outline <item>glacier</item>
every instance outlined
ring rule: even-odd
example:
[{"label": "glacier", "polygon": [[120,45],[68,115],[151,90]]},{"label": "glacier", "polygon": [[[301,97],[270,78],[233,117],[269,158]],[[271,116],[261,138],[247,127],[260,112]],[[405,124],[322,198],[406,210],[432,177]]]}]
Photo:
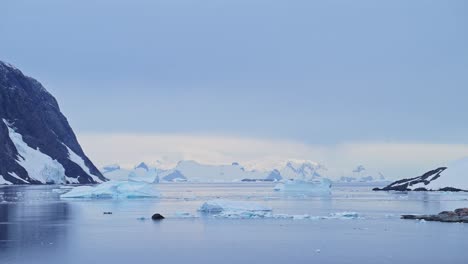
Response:
[{"label": "glacier", "polygon": [[69,192],[60,195],[61,198],[86,198],[90,199],[109,198],[119,199],[122,198],[139,198],[156,197],[160,197],[160,193],[158,192],[153,184],[142,182],[120,181],[108,181],[95,186],[80,186],[72,188]]}]

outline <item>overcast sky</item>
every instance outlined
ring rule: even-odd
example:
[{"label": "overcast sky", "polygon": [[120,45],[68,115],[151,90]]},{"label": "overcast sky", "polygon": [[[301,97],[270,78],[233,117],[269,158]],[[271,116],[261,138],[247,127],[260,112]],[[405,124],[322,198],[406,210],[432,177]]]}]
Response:
[{"label": "overcast sky", "polygon": [[[62,109],[91,157],[101,163],[113,162],[132,163],[141,157],[124,158],[124,145],[105,156],[98,149],[108,147],[100,142],[110,134],[119,134],[117,143],[155,151],[148,159],[192,158],[201,161],[210,161],[182,147],[173,148],[162,144],[177,135],[182,145],[213,142],[206,152],[214,148],[225,155],[217,162],[251,157],[244,152],[235,156],[229,146],[234,139],[248,151],[252,141],[268,141],[271,146],[300,145],[314,151],[310,152],[273,150],[267,152],[274,156],[320,160],[345,171],[354,163],[367,163],[391,174],[408,174],[425,171],[450,159],[468,155],[465,148],[468,143],[468,3],[464,1],[397,1],[313,1],[237,0],[233,1],[147,0],[118,1],[114,0],[9,0],[0,2],[0,59],[11,63],[37,79],[58,99]],[[344,155],[336,149],[351,145],[360,148],[371,145],[376,148],[367,156]],[[398,167],[409,148],[425,156],[412,155],[412,166]],[[376,153],[396,162],[392,165],[374,163]],[[138,143],[131,139],[142,134],[152,137],[152,144]],[[382,145],[402,147],[389,154]],[[266,160],[268,155],[260,153],[249,159]],[[442,147],[445,151],[433,153],[427,149]],[[328,156],[316,149],[327,149]]]}]

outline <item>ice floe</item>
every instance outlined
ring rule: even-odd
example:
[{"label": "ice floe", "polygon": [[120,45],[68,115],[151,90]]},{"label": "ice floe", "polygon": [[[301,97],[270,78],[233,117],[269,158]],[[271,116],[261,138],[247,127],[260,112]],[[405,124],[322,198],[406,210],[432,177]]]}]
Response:
[{"label": "ice floe", "polygon": [[306,214],[274,214],[272,208],[252,202],[240,201],[234,201],[219,199],[204,202],[200,207],[199,211],[215,218],[238,219],[280,219],[303,220],[312,220],[335,219],[360,219],[364,218],[355,212],[340,212],[332,213],[326,216],[313,216]]},{"label": "ice floe", "polygon": [[156,190],[154,185],[148,183],[142,182],[120,181],[110,181],[94,186],[82,186],[74,187],[71,191],[61,195],[60,198],[129,198],[134,198],[157,197],[161,196],[157,190]]},{"label": "ice floe", "polygon": [[289,194],[312,195],[329,195],[331,192],[331,186],[332,184],[330,180],[322,178],[323,179],[319,179],[310,181],[298,180],[289,180],[282,183],[277,184],[274,188],[275,191],[281,191]]},{"label": "ice floe", "polygon": [[257,211],[261,212],[264,211],[272,211],[271,207],[264,206],[253,202],[239,201],[235,201],[220,199],[216,199],[214,200],[208,201],[202,204],[199,211],[207,213],[219,213],[225,211],[249,211],[253,212]]}]

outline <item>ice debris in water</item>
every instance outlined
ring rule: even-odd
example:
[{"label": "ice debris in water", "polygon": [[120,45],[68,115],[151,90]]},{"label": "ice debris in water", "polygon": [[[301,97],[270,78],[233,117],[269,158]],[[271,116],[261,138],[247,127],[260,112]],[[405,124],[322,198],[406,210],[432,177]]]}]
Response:
[{"label": "ice debris in water", "polygon": [[342,212],[329,214],[328,216],[311,216],[307,214],[292,215],[288,214],[274,214],[271,208],[253,202],[239,201],[233,201],[218,199],[204,202],[198,211],[205,213],[210,213],[213,217],[218,218],[241,219],[281,219],[304,220],[310,219],[310,220],[333,219],[359,219],[361,218],[357,212]]},{"label": "ice debris in water", "polygon": [[102,183],[96,186],[82,186],[74,187],[71,191],[61,195],[60,198],[134,198],[157,197],[161,196],[157,190],[156,190],[154,185],[148,183],[142,182],[116,181],[107,181],[109,182]]},{"label": "ice debris in water", "polygon": [[355,219],[359,218],[359,214],[355,212],[341,212],[339,213],[334,213],[330,214],[328,218],[331,219]]},{"label": "ice debris in water", "polygon": [[252,202],[238,201],[232,201],[220,199],[215,200],[207,201],[200,207],[199,211],[207,213],[219,213],[228,211],[259,212],[266,212],[273,210],[269,207],[258,204]]},{"label": "ice debris in water", "polygon": [[290,194],[294,194],[317,195],[329,195],[331,192],[331,181],[327,179],[320,179],[316,180],[309,181],[301,180],[289,180],[282,183],[277,184],[274,188],[275,191],[281,191]]}]

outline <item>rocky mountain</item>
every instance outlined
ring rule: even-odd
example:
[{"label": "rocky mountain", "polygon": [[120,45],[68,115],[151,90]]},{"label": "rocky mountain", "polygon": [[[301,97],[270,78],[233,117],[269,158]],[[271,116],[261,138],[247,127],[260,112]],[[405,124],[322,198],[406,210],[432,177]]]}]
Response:
[{"label": "rocky mountain", "polygon": [[58,184],[77,183],[81,184],[102,182],[106,180],[84,153],[75,135],[66,118],[61,112],[56,99],[36,80],[23,74],[20,70],[9,64],[0,61],[0,184],[39,184],[54,183]]},{"label": "rocky mountain", "polygon": [[393,190],[396,191],[468,191],[468,159],[467,158],[450,163],[447,167],[440,167],[427,172],[420,176],[412,178],[398,180],[383,188],[373,188],[378,191],[380,190],[387,191]]}]

